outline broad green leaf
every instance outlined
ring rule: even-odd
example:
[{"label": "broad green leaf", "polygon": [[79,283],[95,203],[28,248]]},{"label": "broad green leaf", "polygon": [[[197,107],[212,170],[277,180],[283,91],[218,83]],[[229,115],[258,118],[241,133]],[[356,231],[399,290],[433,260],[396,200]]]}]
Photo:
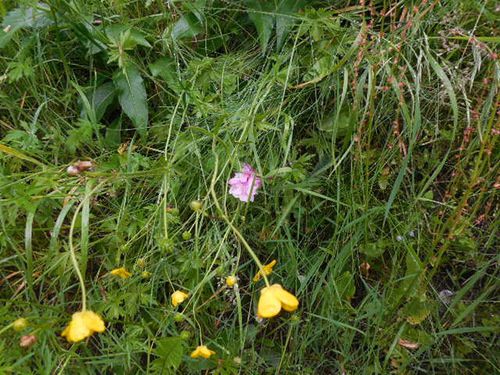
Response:
[{"label": "broad green leaf", "polygon": [[180,18],[174,25],[172,29],[171,35],[174,40],[193,38],[197,35],[203,30],[202,23],[198,17],[194,13],[190,12],[183,15]]},{"label": "broad green leaf", "polygon": [[123,70],[116,73],[113,78],[113,82],[118,92],[118,98],[121,106],[125,114],[129,117],[141,136],[145,135],[148,122],[148,115],[147,96],[143,80],[137,68],[133,65],[127,65]]},{"label": "broad green leaf", "polygon": [[177,93],[180,93],[181,87],[178,75],[176,68],[176,64],[174,59],[168,57],[164,57],[159,59],[153,63],[149,65],[150,72],[155,77],[159,76],[165,80],[169,87]]},{"label": "broad green leaf", "polygon": [[42,28],[51,25],[54,21],[49,17],[50,13],[50,7],[46,4],[40,2],[35,7],[19,7],[12,10],[6,15],[2,22],[1,26],[3,29],[10,28],[9,32],[13,32],[15,30],[23,28]]},{"label": "broad green leaf", "polygon": [[340,299],[350,301],[354,295],[356,290],[354,282],[354,277],[349,271],[345,271],[341,276],[336,279],[335,283]]},{"label": "broad green leaf", "polygon": [[185,344],[184,340],[180,337],[167,337],[159,340],[156,347],[155,354],[159,357],[153,361],[153,365],[155,369],[159,373],[168,373],[168,370],[176,369],[180,366],[185,350]]},{"label": "broad green leaf", "polygon": [[430,307],[431,307],[430,303],[426,300],[425,296],[420,296],[413,299],[408,303],[407,303],[403,309],[403,313],[408,323],[412,325],[417,325],[424,321],[431,313]]},{"label": "broad green leaf", "polygon": [[281,48],[288,34],[296,21],[295,17],[293,16],[303,4],[305,2],[302,0],[282,0],[279,5],[278,11],[276,17],[276,25],[277,47],[278,51]]},{"label": "broad green leaf", "polygon": [[371,258],[377,258],[381,256],[387,249],[390,245],[390,241],[384,240],[385,239],[381,239],[375,242],[370,242],[363,244],[360,248],[360,252],[366,255]]},{"label": "broad green leaf", "polygon": [[97,88],[93,94],[90,101],[93,108],[95,112],[96,121],[100,121],[104,115],[108,107],[113,101],[116,95],[116,90],[113,82],[106,82]]},{"label": "broad green leaf", "polygon": [[257,31],[260,44],[261,48],[264,53],[266,50],[273,30],[274,24],[274,16],[270,14],[272,10],[266,4],[266,2],[262,2],[257,0],[248,1],[248,11],[249,17],[255,26]]}]

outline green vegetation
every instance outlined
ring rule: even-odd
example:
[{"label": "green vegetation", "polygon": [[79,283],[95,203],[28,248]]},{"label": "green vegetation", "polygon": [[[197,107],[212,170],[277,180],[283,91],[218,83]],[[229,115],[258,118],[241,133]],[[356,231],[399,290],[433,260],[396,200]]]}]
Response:
[{"label": "green vegetation", "polygon": [[[498,55],[500,10],[495,0],[340,0],[336,1],[266,0],[125,1],[121,0],[4,0],[0,2],[0,248],[0,373],[4,374],[237,374],[416,374],[421,373],[488,374],[499,372],[498,257],[500,65]],[[263,321],[257,318],[257,302],[266,282],[252,280],[261,265],[278,260],[268,278],[299,298],[300,308]],[[74,314],[82,309],[82,291],[88,308],[102,316],[107,329],[73,345],[60,336]],[[263,184],[253,202],[243,203],[229,194],[228,181],[245,163],[254,167]],[[199,344],[217,353],[208,359],[189,357]],[[171,294],[178,289],[190,295],[174,308]],[[133,275],[122,278],[109,272],[122,266]],[[236,275],[238,286],[226,286],[225,278]]]}]

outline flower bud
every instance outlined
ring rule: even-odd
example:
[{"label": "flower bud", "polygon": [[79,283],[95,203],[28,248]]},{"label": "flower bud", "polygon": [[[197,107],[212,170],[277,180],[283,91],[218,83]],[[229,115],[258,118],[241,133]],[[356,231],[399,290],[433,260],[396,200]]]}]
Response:
[{"label": "flower bud", "polygon": [[75,166],[71,165],[72,166],[68,166],[66,171],[68,175],[72,176],[76,176],[76,175],[80,174],[80,170]]},{"label": "flower bud", "polygon": [[183,240],[187,241],[191,239],[192,235],[191,232],[187,231],[184,231],[182,234],[182,236]]},{"label": "flower bud", "polygon": [[185,340],[186,340],[190,338],[191,337],[191,333],[189,331],[183,330],[182,332],[181,330],[180,337]]},{"label": "flower bud", "polygon": [[27,348],[32,346],[36,343],[37,339],[38,338],[34,335],[23,335],[20,339],[19,345],[23,348]]},{"label": "flower bud", "polygon": [[200,201],[198,200],[194,200],[190,202],[190,206],[193,211],[200,211],[202,209],[203,205],[204,204]]},{"label": "flower bud", "polygon": [[177,322],[182,322],[184,319],[184,315],[181,313],[176,313],[174,316],[174,321]]},{"label": "flower bud", "polygon": [[13,322],[13,327],[15,331],[21,331],[27,327],[28,326],[28,322],[27,319],[23,318],[19,318]]}]

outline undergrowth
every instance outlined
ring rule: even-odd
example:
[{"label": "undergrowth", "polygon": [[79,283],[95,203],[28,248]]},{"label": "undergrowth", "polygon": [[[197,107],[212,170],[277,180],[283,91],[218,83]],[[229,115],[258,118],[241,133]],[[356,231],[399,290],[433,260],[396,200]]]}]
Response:
[{"label": "undergrowth", "polygon": [[[0,72],[0,374],[72,374],[209,373],[222,374],[415,374],[419,373],[486,374],[498,373],[498,268],[499,112],[498,5],[489,0],[243,1],[204,0],[188,1],[56,0],[44,1],[1,1]],[[277,263],[268,278],[299,298],[299,309],[265,320],[257,318],[257,304],[264,281],[252,281],[259,268],[275,259]],[[106,331],[71,345],[60,334],[75,312],[82,310],[82,281],[87,307],[104,318]],[[229,194],[228,181],[247,162],[263,182],[253,202],[241,202]],[[188,354],[203,343],[216,353],[208,359],[192,359]],[[180,289],[190,296],[174,308],[171,294]],[[121,278],[109,272],[123,266],[132,276]],[[226,285],[227,276],[237,276],[237,285]],[[88,161],[89,168],[78,168],[78,161]]]}]

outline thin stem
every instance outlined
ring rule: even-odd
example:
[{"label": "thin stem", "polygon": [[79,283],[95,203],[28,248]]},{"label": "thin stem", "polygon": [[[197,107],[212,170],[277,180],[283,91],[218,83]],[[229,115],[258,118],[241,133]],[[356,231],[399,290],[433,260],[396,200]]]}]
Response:
[{"label": "thin stem", "polygon": [[75,249],[73,245],[73,234],[76,221],[79,212],[82,208],[87,199],[89,199],[92,194],[106,182],[106,180],[99,184],[85,196],[77,207],[73,216],[70,228],[69,235],[69,248],[71,261],[77,275],[79,282],[82,294],[82,311],[86,311],[86,302],[87,296],[86,289],[83,276],[80,269],[76,256]]},{"label": "thin stem", "polygon": [[253,259],[259,269],[260,273],[264,280],[267,287],[271,286],[266,275],[262,264],[255,253],[250,246],[241,233],[233,224],[229,219],[222,209],[218,201],[217,196],[215,192],[215,184],[217,179],[218,167],[218,163],[219,161],[218,156],[214,151],[215,159],[215,165],[210,187],[210,192],[214,201],[214,203],[221,216],[231,229],[236,236],[241,242],[250,255]]}]

